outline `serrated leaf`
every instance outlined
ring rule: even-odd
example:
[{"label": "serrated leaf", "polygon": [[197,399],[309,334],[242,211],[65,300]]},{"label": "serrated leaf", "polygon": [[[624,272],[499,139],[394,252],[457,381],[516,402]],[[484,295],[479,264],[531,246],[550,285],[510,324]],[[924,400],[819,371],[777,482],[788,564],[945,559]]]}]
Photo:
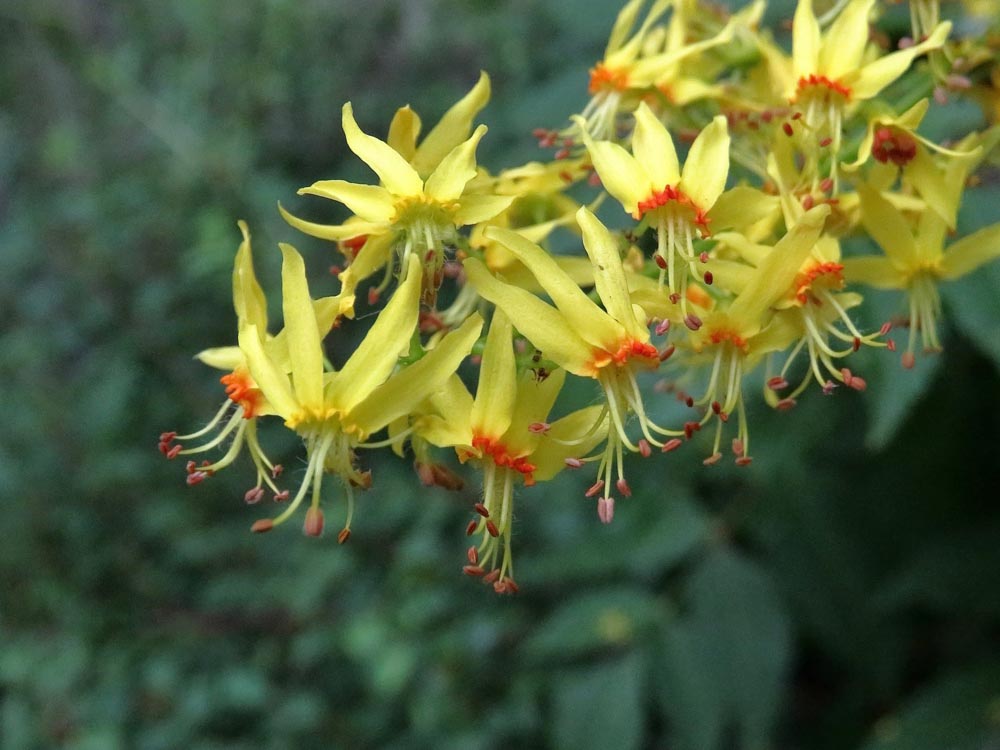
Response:
[{"label": "serrated leaf", "polygon": [[553,747],[579,750],[628,750],[639,747],[644,733],[643,688],[644,679],[642,662],[636,653],[629,654],[591,666],[572,670],[562,674],[555,685],[552,728],[554,737]]}]

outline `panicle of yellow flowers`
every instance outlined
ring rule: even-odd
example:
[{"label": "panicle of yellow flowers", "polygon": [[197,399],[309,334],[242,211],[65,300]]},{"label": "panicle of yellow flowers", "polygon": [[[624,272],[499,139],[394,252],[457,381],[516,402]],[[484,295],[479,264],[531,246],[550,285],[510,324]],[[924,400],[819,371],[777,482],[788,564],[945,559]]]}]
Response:
[{"label": "panicle of yellow flowers", "polygon": [[[630,0],[617,16],[603,59],[579,77],[591,100],[564,125],[534,131],[554,156],[492,172],[476,161],[487,127],[476,122],[491,97],[486,73],[423,137],[421,118],[408,106],[398,110],[381,138],[360,128],[350,102],[343,106],[342,124],[348,147],[378,177],[371,185],[321,178],[298,193],[332,200],[347,209],[338,224],[311,221],[312,202],[279,211],[292,228],[336,243],[340,293],[316,299],[307,280],[307,258],[282,243],[282,327],[271,334],[264,291],[256,278],[246,223],[234,262],[235,345],[205,349],[197,358],[223,371],[224,403],[205,427],[186,434],[162,433],[158,448],[169,460],[185,455],[187,484],[199,484],[247,453],[257,472],[244,501],[257,505],[269,491],[277,506],[250,527],[264,533],[301,513],[304,534],[321,536],[332,499],[326,478],[337,480],[344,503],[338,542],[351,535],[357,493],[379,487],[362,456],[368,450],[412,451],[420,483],[460,491],[465,484],[446,454],[481,475],[481,491],[469,491],[471,545],[460,568],[500,593],[517,593],[511,544],[519,521],[514,502],[540,513],[538,485],[567,470],[592,471],[587,491],[602,522],[611,523],[617,502],[632,495],[626,466],[694,441],[709,466],[729,456],[738,467],[751,465],[748,398],[787,411],[808,391],[865,391],[868,382],[846,363],[862,347],[896,351],[890,321],[865,322],[864,286],[901,291],[902,365],[912,367],[918,354],[942,349],[940,286],[1000,257],[1000,223],[964,232],[959,215],[963,196],[1000,137],[996,126],[943,145],[920,131],[926,113],[942,104],[940,81],[964,81],[975,59],[989,72],[999,63],[973,39],[955,40],[932,0],[911,0],[915,36],[893,47],[873,30],[883,9],[877,0],[842,0],[818,15],[812,0],[799,0],[788,41],[759,28],[764,0],[729,14],[693,0]],[[304,446],[304,469],[290,479],[262,448],[264,428],[294,432]],[[351,351],[344,350],[351,321],[366,300],[372,324]],[[574,380],[593,390],[591,405],[579,408],[563,387]],[[583,252],[553,255],[549,242],[559,236]],[[669,479],[669,467],[647,465]],[[339,369],[326,353],[336,348]],[[328,257],[308,261],[328,268]]]}]

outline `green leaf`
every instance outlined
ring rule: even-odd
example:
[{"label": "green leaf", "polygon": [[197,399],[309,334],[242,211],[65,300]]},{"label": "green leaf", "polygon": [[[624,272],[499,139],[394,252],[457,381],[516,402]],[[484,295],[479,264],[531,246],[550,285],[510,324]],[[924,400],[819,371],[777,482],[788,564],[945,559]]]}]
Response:
[{"label": "green leaf", "polygon": [[997,302],[1000,297],[1000,263],[994,262],[956,281],[942,284],[941,293],[950,319],[956,328],[979,348],[1000,371],[1000,307]]},{"label": "green leaf", "polygon": [[554,691],[553,722],[554,747],[578,750],[604,750],[611,748],[626,750],[639,747],[643,736],[643,665],[637,654],[631,652],[621,657],[564,673],[558,679]]},{"label": "green leaf", "polygon": [[1000,661],[994,659],[957,672],[922,691],[896,715],[881,719],[874,727],[872,738],[861,746],[861,750],[985,750],[1000,743]]},{"label": "green leaf", "polygon": [[536,627],[533,634],[524,644],[522,653],[526,656],[542,660],[564,659],[599,650],[631,644],[644,633],[667,620],[666,604],[642,590],[615,588],[581,595],[562,604]]},{"label": "green leaf", "polygon": [[667,681],[664,688],[664,707],[682,745],[689,750],[714,750],[722,730],[733,724],[744,748],[766,747],[781,704],[791,653],[790,627],[785,609],[769,577],[753,562],[723,547],[712,551],[692,574],[688,590],[692,610],[682,625],[667,635],[664,652]]}]

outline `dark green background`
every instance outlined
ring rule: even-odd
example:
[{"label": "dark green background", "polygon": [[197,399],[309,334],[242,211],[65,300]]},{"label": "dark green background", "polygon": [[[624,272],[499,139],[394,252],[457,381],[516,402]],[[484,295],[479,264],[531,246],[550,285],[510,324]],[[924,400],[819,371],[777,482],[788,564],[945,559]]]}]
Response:
[{"label": "dark green background", "polygon": [[[325,177],[368,178],[343,145],[339,109],[350,98],[363,128],[382,134],[394,108],[409,101],[429,124],[487,68],[495,83],[480,160],[495,170],[537,155],[530,129],[558,125],[584,102],[587,67],[600,56],[617,4],[567,0],[340,2],[314,0],[74,2],[6,2],[0,4],[0,737],[1,748],[143,748],[574,748],[983,750],[1000,747],[1000,532],[998,452],[1000,281],[997,264],[945,290],[947,351],[906,374],[886,352],[858,356],[868,393],[810,394],[788,415],[752,410],[755,464],[749,470],[701,467],[708,439],[666,458],[631,461],[633,498],[620,504],[614,525],[601,527],[578,475],[520,493],[516,534],[519,597],[497,598],[460,574],[475,478],[462,496],[418,487],[406,462],[375,458],[375,488],[363,498],[351,544],[306,539],[292,527],[254,538],[246,530],[259,513],[242,505],[253,471],[245,464],[187,490],[181,465],[163,461],[155,446],[160,431],[195,429],[222,399],[216,375],[190,358],[201,348],[235,340],[228,280],[240,217],[250,221],[262,280],[276,292],[278,241],[292,241],[305,253],[319,292],[333,293],[329,247],[296,234],[276,216],[277,199],[320,220],[324,206],[294,198],[294,189]],[[997,221],[995,180],[987,179],[962,209],[964,231]],[[901,304],[891,296],[865,319],[873,328]],[[298,446],[287,440],[271,449],[293,468]],[[966,127],[979,124],[974,108],[958,107]]]}]

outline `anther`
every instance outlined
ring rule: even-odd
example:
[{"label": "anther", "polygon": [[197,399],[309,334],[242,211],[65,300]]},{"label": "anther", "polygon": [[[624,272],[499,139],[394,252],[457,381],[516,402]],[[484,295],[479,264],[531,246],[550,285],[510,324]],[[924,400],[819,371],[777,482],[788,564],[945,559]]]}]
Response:
[{"label": "anther", "polygon": [[380,297],[380,291],[376,288],[370,288],[368,292],[368,304],[372,306],[376,305]]},{"label": "anther", "polygon": [[661,449],[661,453],[666,453],[674,451],[682,445],[682,441],[678,438],[673,438],[666,442]]},{"label": "anther", "polygon": [[664,319],[657,324],[654,330],[656,335],[659,336],[665,335],[670,329],[671,325],[671,321],[668,319]]},{"label": "anther", "polygon": [[676,304],[680,301],[681,297],[680,293],[674,292],[669,295],[669,299],[671,303]]},{"label": "anther", "polygon": [[787,411],[795,407],[797,403],[796,399],[790,398],[782,399],[775,404],[775,408],[781,411]]},{"label": "anther", "polygon": [[477,565],[467,565],[462,568],[464,574],[473,577],[479,577],[485,575],[485,570],[481,567]]},{"label": "anther", "polygon": [[867,383],[864,379],[856,375],[852,377],[849,386],[856,391],[861,392],[865,391],[867,387]]},{"label": "anther", "polygon": [[282,464],[276,464],[272,468],[271,473],[272,479],[277,479],[282,474],[284,469]]},{"label": "anther", "polygon": [[614,514],[614,499],[609,497],[601,497],[598,501],[597,508],[598,516],[602,523],[609,524],[612,522]]},{"label": "anther", "polygon": [[692,313],[689,313],[684,320],[685,325],[692,331],[697,331],[702,327],[702,322],[700,318],[696,315]]},{"label": "anther", "polygon": [[305,535],[313,537],[318,537],[322,535],[324,524],[324,516],[321,509],[317,507],[310,507],[306,513],[303,527],[303,531]]},{"label": "anther", "polygon": [[564,464],[569,468],[574,469],[578,469],[583,466],[583,462],[579,458],[569,457],[564,459]]},{"label": "anther", "polygon": [[264,493],[263,487],[254,487],[247,491],[244,496],[244,501],[248,504],[255,504],[262,500]]},{"label": "anther", "polygon": [[743,441],[738,438],[734,438],[732,441],[732,450],[735,455],[739,456],[744,453],[744,445]]},{"label": "anther", "polygon": [[486,525],[487,532],[493,537],[495,538],[499,536],[499,531],[495,523],[491,520],[487,520]]},{"label": "anther", "polygon": [[338,534],[338,539],[337,537],[338,544],[343,545],[350,539],[351,535],[351,530],[347,528],[343,528]]},{"label": "anther", "polygon": [[887,340],[886,345],[887,349],[891,352],[895,352],[896,350],[896,345],[894,340],[890,339],[891,340]]},{"label": "anther", "polygon": [[644,438],[638,441],[638,445],[639,451],[642,457],[646,458],[651,455],[651,447],[648,441]]},{"label": "anther", "polygon": [[203,471],[195,471],[188,474],[186,478],[186,482],[188,486],[193,486],[198,484],[208,477],[207,473]]},{"label": "anther", "polygon": [[475,531],[479,524],[478,520],[472,519],[468,524],[466,528],[466,535],[471,536]]},{"label": "anther", "polygon": [[709,255],[707,251],[702,251],[699,255],[699,260],[702,264],[707,263],[709,259]]},{"label": "anther", "polygon": [[719,415],[722,410],[721,405],[718,401],[713,401],[711,404],[711,408],[714,414]]},{"label": "anther", "polygon": [[912,352],[908,351],[903,354],[901,359],[902,365],[905,369],[912,369],[915,365],[915,356]]},{"label": "anther", "polygon": [[536,422],[529,425],[528,428],[529,432],[536,434],[544,434],[550,429],[551,425],[547,423],[541,422]]},{"label": "anther", "polygon": [[787,388],[789,384],[785,378],[781,376],[776,376],[771,378],[767,382],[767,387],[774,391],[778,391]]},{"label": "anther", "polygon": [[819,141],[819,146],[822,148],[829,146],[833,141],[832,137],[828,136]]},{"label": "anther", "polygon": [[794,133],[792,125],[788,122],[784,122],[782,125],[782,129],[787,136],[791,137]]},{"label": "anther", "polygon": [[714,276],[710,271],[706,271],[703,275],[703,279],[706,285],[712,285],[714,280]]},{"label": "anther", "polygon": [[722,455],[720,452],[716,452],[703,460],[703,465],[708,466],[714,465],[721,459]]},{"label": "anther", "polygon": [[827,396],[832,395],[837,386],[833,381],[827,380],[822,386],[822,390],[823,394]]},{"label": "anther", "polygon": [[802,198],[801,203],[802,207],[807,211],[814,207],[815,201],[811,194],[807,194]]},{"label": "anther", "polygon": [[474,565],[478,564],[478,549],[474,546],[470,546],[467,550],[467,558],[470,564]]},{"label": "anther", "polygon": [[274,529],[274,523],[272,519],[260,519],[251,525],[251,533],[264,533]]},{"label": "anther", "polygon": [[684,423],[683,429],[684,429],[685,436],[689,441],[694,434],[700,430],[701,426],[699,422],[689,421]]},{"label": "anther", "polygon": [[165,454],[168,459],[172,459],[176,458],[183,448],[183,445],[177,444],[165,451]]},{"label": "anther", "polygon": [[624,497],[631,497],[631,490],[629,485],[624,477],[618,479],[616,483],[616,487],[619,493]]},{"label": "anther", "polygon": [[288,500],[290,494],[288,488],[279,492],[274,495],[274,502],[283,502]]},{"label": "anther", "polygon": [[833,179],[828,177],[820,182],[820,188],[823,193],[827,193],[831,190],[833,186]]},{"label": "anther", "polygon": [[480,515],[485,518],[490,518],[490,512],[483,503],[476,503],[473,507],[476,512]]},{"label": "anther", "polygon": [[862,343],[860,337],[854,336],[852,347],[854,352],[859,351]]},{"label": "anther", "polygon": [[159,439],[160,442],[169,444],[171,442],[176,438],[177,434],[175,431],[168,431],[160,434]]},{"label": "anther", "polygon": [[660,269],[666,269],[668,264],[664,257],[660,255],[654,255],[654,261]]},{"label": "anther", "polygon": [[751,464],[753,460],[751,456],[741,456],[736,458],[734,462],[737,466],[745,467]]},{"label": "anther", "polygon": [[604,486],[604,480],[598,479],[585,493],[585,497],[592,497],[596,495],[601,492]]},{"label": "anther", "polygon": [[892,329],[892,323],[887,321],[887,322],[883,323],[879,331],[879,336],[886,336]]},{"label": "anther", "polygon": [[508,594],[509,593],[515,594],[519,593],[519,588],[515,581],[509,577],[505,579]]},{"label": "anther", "polygon": [[659,355],[659,361],[663,362],[669,359],[674,353],[676,349],[675,345],[670,345],[663,350]]},{"label": "anther", "polygon": [[499,569],[493,569],[483,577],[483,582],[486,584],[492,584],[498,580],[500,576],[500,573]]},{"label": "anther", "polygon": [[341,266],[334,264],[329,267],[329,272],[331,276],[338,277],[343,271]]}]

